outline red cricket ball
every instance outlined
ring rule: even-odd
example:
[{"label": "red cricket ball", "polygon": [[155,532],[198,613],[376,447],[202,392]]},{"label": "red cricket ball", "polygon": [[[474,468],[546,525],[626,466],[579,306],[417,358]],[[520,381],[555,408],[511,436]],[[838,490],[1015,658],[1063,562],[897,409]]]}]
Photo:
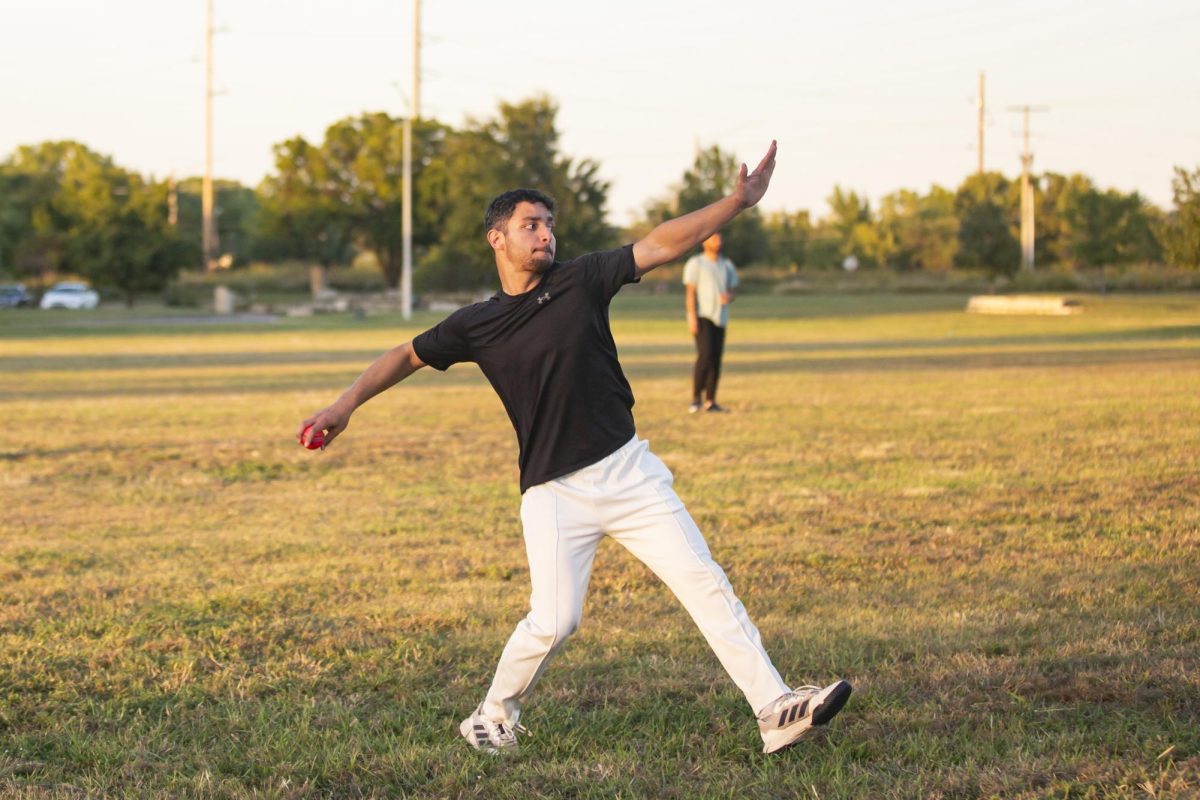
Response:
[{"label": "red cricket ball", "polygon": [[[308,449],[313,450],[321,449],[325,440],[325,435],[323,430],[317,430],[312,436],[311,441],[306,445]],[[303,430],[301,437],[301,443],[303,444],[305,434],[313,427],[310,425]]]}]

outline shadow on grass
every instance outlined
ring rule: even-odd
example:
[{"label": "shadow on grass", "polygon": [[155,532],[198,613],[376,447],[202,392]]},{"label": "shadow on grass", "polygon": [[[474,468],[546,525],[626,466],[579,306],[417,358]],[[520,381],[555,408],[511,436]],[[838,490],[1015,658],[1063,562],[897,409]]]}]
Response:
[{"label": "shadow on grass", "polygon": [[[259,365],[264,366],[339,364],[360,365],[364,368],[383,352],[378,349],[285,352],[249,351],[202,353],[86,356],[80,355],[0,357],[0,370],[15,374],[25,371],[51,372],[96,369],[169,369]],[[731,364],[739,353],[801,353],[875,351],[977,347],[1007,347],[1037,345],[1080,345],[1127,342],[1200,341],[1200,326],[1165,326],[1119,331],[1105,331],[1055,335],[1027,335],[1004,337],[958,337],[938,339],[871,340],[834,342],[731,342],[725,349]],[[693,356],[694,345],[683,340],[679,344],[619,345],[620,352],[626,357]]]},{"label": "shadow on grass", "polygon": [[[980,352],[943,355],[924,353],[904,355],[855,357],[799,355],[805,351],[795,347],[796,357],[754,361],[738,361],[735,350],[723,366],[724,373],[746,375],[779,373],[812,374],[862,374],[907,371],[969,371],[1024,368],[1065,368],[1152,364],[1200,364],[1200,348],[1118,348],[1042,350],[1018,352]],[[22,386],[0,387],[0,400],[43,400],[47,399],[192,395],[210,395],[341,390],[370,362],[349,358],[331,363],[353,363],[353,368],[342,372],[313,375],[301,374],[280,376],[262,372],[247,375],[223,376],[212,382],[201,379],[154,377],[152,373],[135,385],[105,386],[77,386],[30,391]],[[677,361],[641,363],[630,359],[624,365],[626,374],[632,378],[652,378],[677,373],[684,376],[690,368],[691,350],[673,348],[668,354],[677,356]],[[483,375],[472,365],[458,365],[442,376],[425,369],[410,379],[410,385],[463,386],[485,386]]]},{"label": "shadow on grass", "polygon": [[[922,294],[869,293],[861,294],[843,294],[817,293],[802,295],[755,294],[741,295],[737,303],[736,314],[739,319],[803,319],[849,317],[873,317],[930,313],[935,314],[963,311],[970,293]],[[617,316],[635,315],[642,319],[679,320],[683,305],[683,294],[659,294],[632,286],[617,295],[611,305]]]},{"label": "shadow on grass", "polygon": [[48,372],[99,369],[168,369],[258,365],[269,366],[333,364],[356,364],[364,367],[383,353],[377,349],[365,350],[353,350],[284,352],[254,351],[166,354],[130,355],[123,354],[95,356],[75,355],[0,357],[0,370],[15,373],[26,371]]}]

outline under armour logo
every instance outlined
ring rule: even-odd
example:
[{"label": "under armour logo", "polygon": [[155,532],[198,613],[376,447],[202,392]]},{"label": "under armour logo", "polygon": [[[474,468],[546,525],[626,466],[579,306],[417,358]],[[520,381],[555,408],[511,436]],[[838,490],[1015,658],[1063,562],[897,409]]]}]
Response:
[{"label": "under armour logo", "polygon": [[537,298],[537,302],[540,306],[551,299],[551,293],[547,292]]}]

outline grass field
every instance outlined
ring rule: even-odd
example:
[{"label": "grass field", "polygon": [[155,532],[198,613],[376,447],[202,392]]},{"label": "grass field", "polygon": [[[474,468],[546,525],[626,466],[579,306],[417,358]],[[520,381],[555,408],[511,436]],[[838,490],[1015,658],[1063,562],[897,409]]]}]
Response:
[{"label": "grass field", "polygon": [[828,735],[766,758],[749,710],[677,603],[646,569],[609,541],[600,548],[582,629],[546,675],[522,721],[534,731],[516,757],[495,759],[467,750],[455,727],[482,695],[501,647],[526,606],[529,585],[519,527],[514,438],[500,404],[474,366],[427,370],[364,407],[328,452],[306,453],[291,440],[298,419],[330,402],[378,353],[437,320],[327,317],[253,325],[207,326],[148,314],[31,312],[0,315],[0,501],[0,797],[381,797],[594,798],[1200,797],[1200,296],[1084,297],[1085,313],[1064,319],[966,316],[963,297],[742,297],[734,311],[721,394],[732,414],[687,416],[691,351],[675,299],[632,295],[613,305],[614,329],[635,394],[640,432],[676,473],[676,486],[748,608],[784,677],[797,684],[850,678],[857,692]]}]

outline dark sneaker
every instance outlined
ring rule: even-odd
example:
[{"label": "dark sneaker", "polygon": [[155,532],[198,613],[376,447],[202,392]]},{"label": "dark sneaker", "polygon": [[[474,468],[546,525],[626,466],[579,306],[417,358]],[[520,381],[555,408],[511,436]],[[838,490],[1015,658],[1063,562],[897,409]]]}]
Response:
[{"label": "dark sneaker", "polygon": [[462,721],[460,725],[460,733],[473,748],[492,754],[498,754],[502,752],[516,752],[518,746],[517,734],[528,734],[527,729],[520,725],[511,725],[505,722],[495,722],[482,716],[480,706],[473,714]]},{"label": "dark sneaker", "polygon": [[781,697],[759,716],[758,723],[764,743],[763,753],[773,753],[792,745],[815,728],[827,724],[845,705],[852,691],[851,685],[844,679],[822,689],[815,686],[803,686]]},{"label": "dark sneaker", "polygon": [[709,402],[703,409],[708,412],[720,413],[724,413],[728,411],[728,409],[720,405],[715,402]]}]

